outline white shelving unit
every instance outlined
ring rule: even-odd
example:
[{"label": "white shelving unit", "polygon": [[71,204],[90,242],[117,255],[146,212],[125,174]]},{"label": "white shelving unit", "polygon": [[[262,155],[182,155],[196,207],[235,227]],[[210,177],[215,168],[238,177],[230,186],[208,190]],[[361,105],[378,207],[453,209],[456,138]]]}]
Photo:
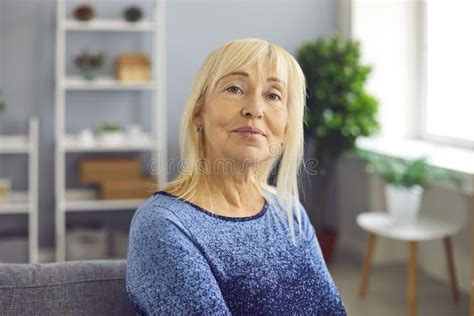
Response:
[{"label": "white shelving unit", "polygon": [[24,154],[28,155],[28,191],[15,191],[11,192],[10,197],[5,201],[0,201],[0,215],[7,214],[24,214],[28,215],[29,263],[38,263],[38,118],[31,118],[29,122],[29,135],[0,135],[0,155],[20,155]]},{"label": "white shelving unit", "polygon": [[81,77],[75,76],[69,76],[64,79],[64,87],[69,90],[152,90],[156,87],[156,83],[152,81],[145,83],[127,83],[121,82],[113,78],[114,77],[100,76],[98,77],[91,82],[83,80]]},{"label": "white shelving unit", "polygon": [[[153,16],[150,20],[146,20],[134,23],[113,19],[101,19],[97,18],[88,22],[83,22],[72,20],[68,17],[66,10],[67,0],[57,0],[56,56],[55,121],[56,147],[55,152],[56,232],[56,261],[64,261],[66,252],[66,214],[73,212],[132,210],[138,207],[144,201],[135,199],[121,200],[100,200],[83,189],[73,188],[66,188],[65,182],[66,176],[65,162],[67,154],[72,153],[103,152],[132,152],[140,151],[152,153],[152,158],[159,162],[166,162],[167,155],[166,134],[166,86],[164,78],[166,78],[165,61],[165,20],[166,0],[153,0]],[[138,141],[134,139],[126,139],[120,144],[108,145],[98,142],[85,145],[80,142],[76,135],[69,135],[65,133],[66,95],[69,91],[81,91],[99,93],[95,91],[144,91],[151,94],[151,112],[149,116],[151,123],[151,129],[150,133]],[[124,83],[117,80],[111,76],[100,76],[91,81],[85,81],[81,77],[67,75],[65,70],[66,38],[70,32],[88,32],[96,34],[90,36],[104,36],[104,32],[146,32],[152,34],[153,42],[151,55],[152,71],[152,80],[146,82]],[[164,186],[167,182],[167,168],[166,163],[157,163],[155,172],[159,186]]]},{"label": "white shelving unit", "polygon": [[149,31],[153,32],[157,27],[158,22],[150,21],[146,21],[138,22],[131,24],[125,21],[121,20],[106,20],[96,19],[88,22],[84,22],[73,20],[64,20],[64,27],[66,30],[77,31],[87,31],[91,30],[102,31],[115,31],[134,32]]}]

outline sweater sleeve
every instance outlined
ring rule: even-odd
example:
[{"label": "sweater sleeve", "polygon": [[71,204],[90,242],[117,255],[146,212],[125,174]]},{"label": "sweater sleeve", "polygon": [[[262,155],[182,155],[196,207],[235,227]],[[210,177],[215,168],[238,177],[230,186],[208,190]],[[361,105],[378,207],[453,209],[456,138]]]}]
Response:
[{"label": "sweater sleeve", "polygon": [[137,313],[141,315],[165,315],[169,314],[230,315],[229,309],[226,305],[219,287],[207,261],[175,217],[171,212],[157,205],[147,205],[138,209],[132,220],[129,236],[127,260],[126,288],[129,299],[134,306]]},{"label": "sweater sleeve", "polygon": [[299,201],[297,206],[301,209],[302,226],[302,230],[304,237],[308,242],[308,251],[314,264],[320,267],[321,277],[323,278],[320,280],[326,284],[324,293],[321,293],[320,309],[317,315],[346,316],[345,307],[335,283],[326,265],[319,242],[316,235],[316,230],[312,224],[303,205]]}]

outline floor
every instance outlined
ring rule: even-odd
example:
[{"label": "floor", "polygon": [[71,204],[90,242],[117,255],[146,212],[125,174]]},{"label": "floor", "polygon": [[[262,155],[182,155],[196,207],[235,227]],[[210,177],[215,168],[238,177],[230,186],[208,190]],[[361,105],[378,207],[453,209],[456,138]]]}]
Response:
[{"label": "floor", "polygon": [[[406,296],[407,280],[407,267],[402,264],[393,264],[373,267],[370,277],[367,295],[363,300],[357,296],[362,264],[362,259],[348,253],[338,252],[334,258],[334,262],[328,267],[339,290],[349,316],[399,316],[407,314]],[[468,315],[469,303],[468,293],[461,292],[460,301],[457,305],[453,301],[449,284],[437,281],[420,270],[417,270],[417,315],[422,316],[426,315],[433,316],[447,316]]]}]

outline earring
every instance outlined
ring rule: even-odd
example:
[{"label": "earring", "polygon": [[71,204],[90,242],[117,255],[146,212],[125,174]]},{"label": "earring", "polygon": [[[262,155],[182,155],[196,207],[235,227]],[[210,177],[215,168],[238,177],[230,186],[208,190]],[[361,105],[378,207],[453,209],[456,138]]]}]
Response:
[{"label": "earring", "polygon": [[198,133],[202,133],[203,129],[203,127],[202,126],[198,126],[196,130],[197,130]]}]

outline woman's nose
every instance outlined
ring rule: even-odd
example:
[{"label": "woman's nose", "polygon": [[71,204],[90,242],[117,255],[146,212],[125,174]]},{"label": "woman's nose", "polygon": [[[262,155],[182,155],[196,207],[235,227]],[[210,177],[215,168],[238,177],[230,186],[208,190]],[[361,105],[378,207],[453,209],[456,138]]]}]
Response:
[{"label": "woman's nose", "polygon": [[263,116],[263,106],[262,104],[263,100],[258,96],[254,95],[254,96],[250,98],[249,102],[247,104],[242,110],[242,115],[246,118],[262,118]]}]

